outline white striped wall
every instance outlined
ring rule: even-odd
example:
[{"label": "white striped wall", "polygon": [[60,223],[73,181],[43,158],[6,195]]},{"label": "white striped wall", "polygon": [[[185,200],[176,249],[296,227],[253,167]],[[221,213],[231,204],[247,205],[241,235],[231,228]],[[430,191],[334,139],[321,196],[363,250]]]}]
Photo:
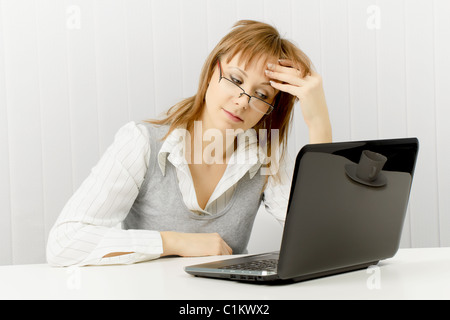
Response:
[{"label": "white striped wall", "polygon": [[[275,24],[282,34],[296,42],[311,58],[323,78],[336,141],[415,136],[420,139],[420,154],[402,241],[402,247],[433,247],[450,245],[450,96],[450,1],[444,0],[128,0],[0,0],[0,264],[39,263],[45,261],[45,246],[48,232],[66,201],[80,184],[112,140],[117,129],[129,120],[139,120],[155,116],[182,98],[194,94],[202,64],[208,53],[238,19],[256,19]],[[289,145],[292,155],[308,141],[306,129],[298,111]],[[261,219],[250,247],[263,250],[266,242],[258,242],[258,237],[270,222]]]}]

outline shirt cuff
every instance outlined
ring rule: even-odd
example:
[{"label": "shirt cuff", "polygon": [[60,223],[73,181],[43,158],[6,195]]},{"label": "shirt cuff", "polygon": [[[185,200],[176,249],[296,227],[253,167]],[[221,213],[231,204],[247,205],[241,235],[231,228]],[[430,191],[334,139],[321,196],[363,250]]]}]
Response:
[{"label": "shirt cuff", "polygon": [[[97,265],[120,264],[130,264],[159,258],[163,252],[162,238],[161,237],[160,232],[148,230],[133,230],[111,229],[105,237],[100,242],[95,250],[83,261],[82,265]],[[105,255],[114,252],[131,252],[133,253],[104,258]]]}]

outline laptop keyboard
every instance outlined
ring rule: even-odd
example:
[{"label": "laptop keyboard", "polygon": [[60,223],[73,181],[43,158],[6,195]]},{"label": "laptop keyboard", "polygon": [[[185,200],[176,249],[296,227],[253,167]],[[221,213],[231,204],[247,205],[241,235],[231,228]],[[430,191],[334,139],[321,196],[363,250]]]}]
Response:
[{"label": "laptop keyboard", "polygon": [[266,271],[275,271],[277,270],[277,266],[278,260],[276,259],[269,259],[265,260],[262,260],[252,261],[245,263],[238,264],[226,266],[219,269],[234,270],[252,270],[259,271],[257,270]]}]

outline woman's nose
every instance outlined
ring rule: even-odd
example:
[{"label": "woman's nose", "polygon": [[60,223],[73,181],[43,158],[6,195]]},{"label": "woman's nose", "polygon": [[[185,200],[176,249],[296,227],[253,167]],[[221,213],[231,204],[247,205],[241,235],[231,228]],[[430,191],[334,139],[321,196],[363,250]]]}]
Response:
[{"label": "woman's nose", "polygon": [[251,97],[247,94],[244,92],[243,92],[239,94],[235,103],[243,107],[247,107],[249,104]]}]

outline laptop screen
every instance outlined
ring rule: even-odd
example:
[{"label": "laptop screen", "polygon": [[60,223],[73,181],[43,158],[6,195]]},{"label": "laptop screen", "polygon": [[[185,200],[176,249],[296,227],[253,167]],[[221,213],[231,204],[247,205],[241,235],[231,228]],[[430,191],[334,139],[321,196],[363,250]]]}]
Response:
[{"label": "laptop screen", "polygon": [[418,141],[414,138],[383,140],[310,145],[305,146],[297,156],[278,266],[278,272],[281,278],[289,278],[306,274],[371,262],[392,257],[398,249],[409,197],[418,149]]}]

